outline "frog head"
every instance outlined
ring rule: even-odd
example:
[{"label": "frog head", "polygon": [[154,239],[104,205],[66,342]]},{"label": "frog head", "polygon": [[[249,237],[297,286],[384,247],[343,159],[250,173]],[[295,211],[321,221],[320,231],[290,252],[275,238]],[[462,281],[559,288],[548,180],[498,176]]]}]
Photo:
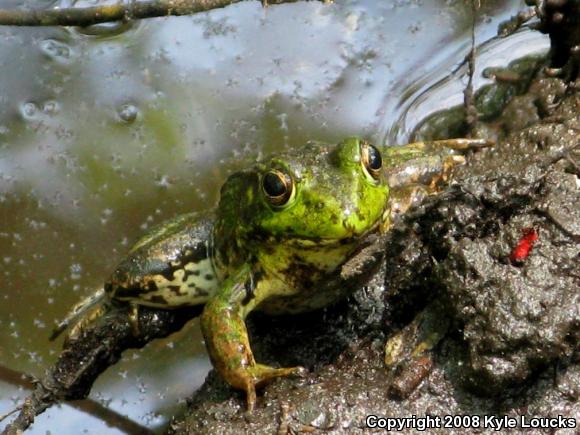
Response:
[{"label": "frog head", "polygon": [[237,258],[242,262],[251,257],[263,257],[275,247],[283,246],[287,249],[315,249],[331,246],[354,246],[359,238],[378,227],[386,217],[389,192],[386,178],[382,169],[382,159],[378,150],[367,142],[356,138],[350,138],[336,145],[310,142],[299,150],[277,155],[256,164],[252,168],[232,174],[222,187],[213,236],[218,255],[228,261]]}]

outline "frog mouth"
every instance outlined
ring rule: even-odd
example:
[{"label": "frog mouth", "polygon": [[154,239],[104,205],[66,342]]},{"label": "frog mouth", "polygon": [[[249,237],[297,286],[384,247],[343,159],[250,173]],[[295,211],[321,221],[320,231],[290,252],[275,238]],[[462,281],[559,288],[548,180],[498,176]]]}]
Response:
[{"label": "frog mouth", "polygon": [[353,228],[347,229],[349,233],[347,236],[338,238],[310,237],[301,236],[288,239],[287,241],[306,249],[311,248],[313,249],[321,247],[335,247],[351,245],[358,242],[373,233],[377,232],[384,233],[390,222],[390,212],[387,207],[383,212],[380,219],[377,220],[372,226],[361,232],[357,233]]},{"label": "frog mouth", "polygon": [[379,232],[382,234],[386,233],[391,226],[391,210],[389,207],[385,207],[385,208],[381,216],[381,220],[378,224],[379,228]]}]

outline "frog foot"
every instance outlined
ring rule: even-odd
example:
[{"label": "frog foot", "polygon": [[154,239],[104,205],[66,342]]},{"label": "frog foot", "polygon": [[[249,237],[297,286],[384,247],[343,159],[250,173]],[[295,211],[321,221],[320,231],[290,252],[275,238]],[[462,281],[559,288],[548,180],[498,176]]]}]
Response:
[{"label": "frog foot", "polygon": [[139,336],[140,335],[139,318],[139,306],[135,304],[130,304],[129,312],[129,316],[128,316],[130,324],[131,324],[132,333],[135,338]]},{"label": "frog foot", "polygon": [[266,365],[256,364],[250,367],[247,367],[243,374],[241,374],[240,378],[230,383],[240,389],[243,389],[246,393],[247,406],[248,412],[252,412],[255,407],[256,401],[256,388],[265,385],[275,378],[291,376],[303,376],[308,372],[305,368],[300,366],[285,368],[274,368]]},{"label": "frog foot", "polygon": [[83,327],[94,320],[104,314],[103,303],[106,297],[104,289],[98,289],[98,290],[74,306],[64,319],[58,323],[49,338],[50,341],[53,341],[61,335],[65,331],[72,326],[72,331],[69,332],[68,336],[72,338],[78,336]]}]

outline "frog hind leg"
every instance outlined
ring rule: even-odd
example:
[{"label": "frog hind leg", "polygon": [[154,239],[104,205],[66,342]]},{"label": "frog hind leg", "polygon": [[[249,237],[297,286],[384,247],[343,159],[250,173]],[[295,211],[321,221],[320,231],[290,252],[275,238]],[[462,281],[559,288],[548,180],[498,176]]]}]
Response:
[{"label": "frog hind leg", "polygon": [[134,337],[138,337],[140,335],[139,318],[139,305],[138,305],[134,303],[130,303],[129,306],[129,320],[131,325],[132,331]]},{"label": "frog hind leg", "polygon": [[[76,324],[73,328],[78,333],[83,326],[101,315],[102,302],[106,299],[106,293],[104,289],[100,289],[75,305],[62,321],[60,321],[54,329],[48,340],[53,341],[57,338],[67,329],[73,324]],[[90,315],[82,319],[80,318],[86,315],[89,311]],[[99,316],[95,315],[96,312],[100,312]]]},{"label": "frog hind leg", "polygon": [[[106,298],[95,298],[96,294],[77,304],[66,318],[57,325],[50,338],[51,342],[54,340],[70,327],[70,329],[66,336],[65,345],[71,340],[77,339],[85,328],[89,325],[93,323],[104,315],[110,307],[111,302],[106,302]],[[128,303],[128,318],[131,328],[132,333],[134,337],[139,337],[141,333],[139,322],[139,305],[134,303]],[[90,300],[91,304],[86,304],[86,300]]]},{"label": "frog hind leg", "polygon": [[304,367],[276,368],[256,363],[250,347],[247,331],[244,320],[246,316],[256,304],[255,299],[248,297],[252,290],[248,288],[251,278],[250,268],[244,265],[239,272],[235,274],[225,282],[220,292],[209,301],[205,307],[201,317],[201,323],[202,331],[211,361],[218,372],[230,385],[246,392],[248,411],[252,413],[256,402],[256,389],[274,378],[295,375],[302,375],[305,371]]},{"label": "frog hind leg", "polygon": [[103,304],[99,304],[99,305],[92,307],[92,309],[86,312],[86,314],[73,325],[70,330],[66,336],[64,344],[65,348],[72,340],[76,340],[87,326],[93,323],[98,319],[102,317],[106,312],[106,306]]}]

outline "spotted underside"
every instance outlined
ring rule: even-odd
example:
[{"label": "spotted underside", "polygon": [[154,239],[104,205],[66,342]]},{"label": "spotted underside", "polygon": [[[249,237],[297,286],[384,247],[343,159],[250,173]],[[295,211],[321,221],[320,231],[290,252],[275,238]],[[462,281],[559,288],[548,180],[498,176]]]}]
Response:
[{"label": "spotted underside", "polygon": [[111,298],[136,304],[162,308],[175,308],[203,304],[218,290],[218,282],[209,253],[208,240],[208,229],[196,216],[186,215],[164,225],[139,242],[125,261],[120,264],[105,286],[105,290]]},{"label": "spotted underside", "polygon": [[158,274],[149,274],[142,277],[142,282],[136,286],[128,287],[119,286],[115,292],[115,298],[122,300],[129,300],[140,305],[144,305],[163,308],[187,306],[204,304],[218,288],[218,283],[209,258],[200,261],[183,263],[177,262],[171,262],[168,269]]}]

